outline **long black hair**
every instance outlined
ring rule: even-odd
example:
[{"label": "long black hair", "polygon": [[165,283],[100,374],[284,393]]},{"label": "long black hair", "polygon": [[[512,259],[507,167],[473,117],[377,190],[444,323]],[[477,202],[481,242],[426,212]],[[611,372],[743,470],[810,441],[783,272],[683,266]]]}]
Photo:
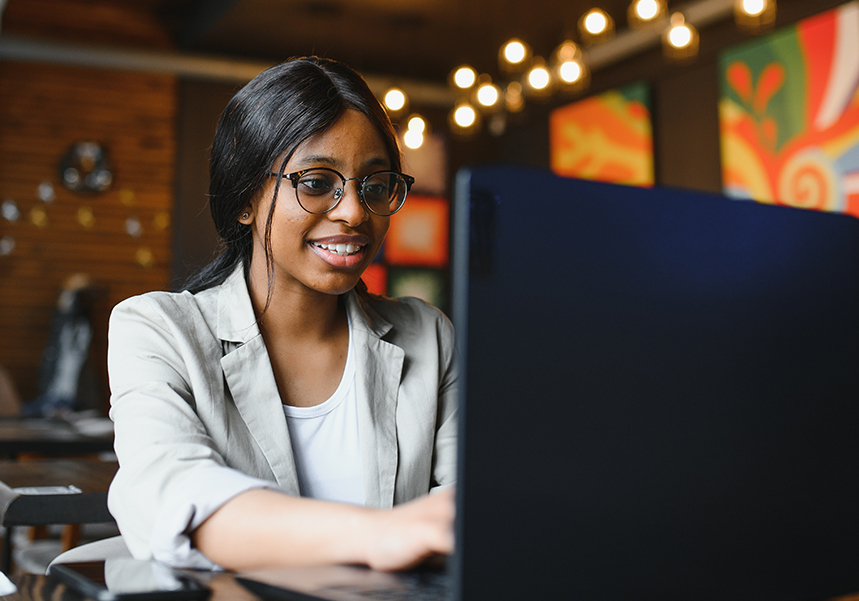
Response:
[{"label": "long black hair", "polygon": [[[194,293],[219,285],[242,263],[247,274],[250,266],[253,244],[251,227],[237,220],[265,186],[268,172],[280,156],[285,163],[303,141],[333,125],[346,109],[354,109],[366,116],[379,132],[387,149],[393,170],[401,171],[401,157],[395,131],[386,112],[360,75],[348,66],[337,61],[315,57],[304,57],[289,60],[262,72],[236,94],[221,114],[212,145],[210,161],[209,205],[214,223],[221,240],[221,249],[213,261],[190,279],[183,288]],[[265,227],[265,249],[271,290],[272,273],[270,233],[280,179],[279,177]]]}]

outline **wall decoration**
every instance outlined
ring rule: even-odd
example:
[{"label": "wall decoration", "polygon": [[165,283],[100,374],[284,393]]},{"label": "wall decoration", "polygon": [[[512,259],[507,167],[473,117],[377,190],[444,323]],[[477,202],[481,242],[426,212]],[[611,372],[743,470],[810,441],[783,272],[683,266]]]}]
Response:
[{"label": "wall decoration", "polygon": [[77,220],[79,224],[83,227],[87,229],[92,229],[95,225],[95,216],[93,211],[91,207],[85,206],[81,206],[77,211]]},{"label": "wall decoration", "polygon": [[820,210],[843,212],[859,217],[859,16],[859,2],[855,1],[799,22],[761,39],[723,53],[720,62],[721,95],[719,108],[724,193],[735,198]]},{"label": "wall decoration", "polygon": [[629,185],[650,186],[654,184],[653,142],[649,96],[649,85],[639,82],[584,99],[553,110],[550,116],[550,161],[552,170],[559,175]]},{"label": "wall decoration", "polygon": [[48,219],[47,212],[41,207],[38,206],[31,209],[30,214],[30,220],[33,225],[39,228],[43,228],[48,225]]},{"label": "wall decoration", "polygon": [[393,297],[410,296],[419,298],[441,309],[446,311],[447,295],[445,272],[437,269],[406,267],[392,267],[388,271],[388,294]]},{"label": "wall decoration", "polygon": [[[403,171],[416,179],[412,188],[412,192],[433,195],[443,195],[447,188],[447,156],[444,138],[437,134],[425,135],[423,143],[419,148],[414,149],[407,146],[400,134],[400,143],[403,155]],[[412,201],[410,194],[407,204]]]},{"label": "wall decoration", "polygon": [[40,183],[37,188],[37,197],[42,201],[46,203],[52,203],[56,199],[56,195],[54,187],[51,182],[46,180]]},{"label": "wall decoration", "polygon": [[403,208],[391,218],[389,229],[385,244],[384,257],[386,262],[393,265],[411,265],[437,267],[446,267],[448,263],[449,247],[449,203],[445,198],[414,195],[409,196]]},{"label": "wall decoration", "polygon": [[98,143],[89,141],[83,141],[73,144],[61,158],[58,166],[60,179],[64,187],[72,191],[85,192],[103,192],[110,188],[113,178],[107,159],[105,150]]},{"label": "wall decoration", "polygon": [[15,201],[7,198],[0,207],[0,212],[5,220],[12,222],[18,221],[20,217],[20,211]]},{"label": "wall decoration", "polygon": [[6,256],[10,255],[14,251],[16,244],[15,239],[11,236],[6,236],[0,237],[0,256]]}]

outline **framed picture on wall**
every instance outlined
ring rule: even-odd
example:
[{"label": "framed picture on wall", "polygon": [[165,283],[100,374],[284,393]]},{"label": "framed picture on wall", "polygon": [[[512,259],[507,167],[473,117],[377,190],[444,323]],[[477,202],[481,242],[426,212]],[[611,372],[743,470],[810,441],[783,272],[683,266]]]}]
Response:
[{"label": "framed picture on wall", "polygon": [[841,212],[859,216],[859,29],[859,1],[850,3],[804,20],[762,38],[723,53],[719,62],[721,86],[719,109],[723,188],[727,195],[737,198],[818,210]]},{"label": "framed picture on wall", "polygon": [[654,179],[653,139],[649,98],[651,89],[645,82],[638,82],[618,89],[609,91],[554,109],[550,116],[550,160],[552,169],[557,175],[629,185],[652,186]]}]

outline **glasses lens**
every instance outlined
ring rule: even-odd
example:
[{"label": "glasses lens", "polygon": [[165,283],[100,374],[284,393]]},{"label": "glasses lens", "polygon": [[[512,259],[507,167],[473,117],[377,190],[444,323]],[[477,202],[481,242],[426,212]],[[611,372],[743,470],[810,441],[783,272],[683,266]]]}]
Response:
[{"label": "glasses lens", "polygon": [[364,180],[362,192],[364,201],[372,212],[381,215],[387,215],[396,212],[402,205],[405,199],[407,191],[407,185],[405,180],[400,174],[393,172],[381,172],[372,175]]},{"label": "glasses lens", "polygon": [[295,188],[298,201],[305,210],[312,213],[323,213],[329,210],[336,204],[335,191],[342,186],[342,182],[336,174],[330,171],[318,169],[312,169],[302,174],[295,184]]}]

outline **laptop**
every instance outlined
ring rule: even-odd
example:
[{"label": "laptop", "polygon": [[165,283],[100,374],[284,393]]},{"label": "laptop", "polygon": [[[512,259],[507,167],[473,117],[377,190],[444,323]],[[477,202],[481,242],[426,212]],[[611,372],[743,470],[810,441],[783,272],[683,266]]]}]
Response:
[{"label": "laptop", "polygon": [[[682,190],[636,188],[562,178],[538,169],[489,165],[461,171],[457,176],[454,205],[452,307],[462,378],[456,534],[457,549],[438,578],[412,574],[383,574],[352,566],[238,575],[263,598],[307,599],[416,598],[423,578],[453,601],[521,599],[721,599],[767,601],[820,599],[859,591],[859,223],[852,217],[764,205]],[[323,572],[334,573],[334,596]],[[348,572],[361,581],[353,587],[345,582]]]}]

